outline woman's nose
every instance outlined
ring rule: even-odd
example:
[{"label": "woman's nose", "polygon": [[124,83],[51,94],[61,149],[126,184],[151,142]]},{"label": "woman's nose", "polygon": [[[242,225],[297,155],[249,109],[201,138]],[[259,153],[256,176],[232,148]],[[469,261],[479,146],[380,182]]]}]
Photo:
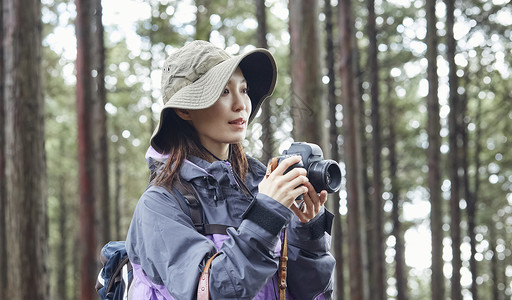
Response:
[{"label": "woman's nose", "polygon": [[233,95],[233,110],[236,111],[241,111],[246,109],[246,100],[245,102],[246,95],[240,92],[235,92]]}]

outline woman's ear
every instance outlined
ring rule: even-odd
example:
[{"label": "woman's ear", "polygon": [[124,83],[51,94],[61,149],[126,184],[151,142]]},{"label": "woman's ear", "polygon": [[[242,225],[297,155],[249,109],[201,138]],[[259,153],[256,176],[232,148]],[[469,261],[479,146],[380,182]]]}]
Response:
[{"label": "woman's ear", "polygon": [[184,120],[189,121],[191,120],[191,116],[190,115],[189,110],[185,109],[174,108],[175,112],[180,118]]}]

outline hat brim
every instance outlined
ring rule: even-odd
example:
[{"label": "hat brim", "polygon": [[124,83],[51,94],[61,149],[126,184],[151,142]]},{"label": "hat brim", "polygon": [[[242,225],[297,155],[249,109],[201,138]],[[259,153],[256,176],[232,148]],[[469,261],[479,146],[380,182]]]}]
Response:
[{"label": "hat brim", "polygon": [[269,51],[265,49],[255,49],[242,55],[232,57],[214,66],[196,81],[184,87],[175,93],[165,104],[160,115],[160,119],[151,139],[151,144],[157,151],[161,152],[159,140],[170,134],[169,130],[164,130],[165,117],[173,114],[167,114],[166,110],[175,108],[186,109],[204,109],[210,107],[217,101],[230,78],[237,67],[240,67],[248,84],[249,89],[248,93],[252,103],[252,110],[249,119],[249,123],[253,120],[264,100],[272,94],[277,80],[277,69],[275,61],[273,57]]}]

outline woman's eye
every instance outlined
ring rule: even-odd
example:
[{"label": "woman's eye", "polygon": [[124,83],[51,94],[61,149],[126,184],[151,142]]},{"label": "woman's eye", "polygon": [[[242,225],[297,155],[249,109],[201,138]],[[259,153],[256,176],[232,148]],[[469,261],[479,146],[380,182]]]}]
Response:
[{"label": "woman's eye", "polygon": [[223,94],[229,94],[229,90],[226,88],[223,90]]},{"label": "woman's eye", "polygon": [[249,90],[249,88],[243,88],[242,91],[242,93],[247,94]]}]

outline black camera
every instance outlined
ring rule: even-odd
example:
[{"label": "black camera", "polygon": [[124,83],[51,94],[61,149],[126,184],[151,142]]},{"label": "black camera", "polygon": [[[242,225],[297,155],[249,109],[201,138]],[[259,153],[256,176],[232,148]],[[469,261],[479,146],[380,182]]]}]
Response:
[{"label": "black camera", "polygon": [[307,171],[307,177],[317,192],[325,190],[329,193],[337,192],[340,188],[341,184],[341,170],[337,162],[333,160],[323,160],[323,153],[320,147],[315,144],[303,142],[293,142],[288,150],[284,150],[281,156],[278,157],[278,164],[284,159],[293,156],[299,155],[302,157],[302,161],[291,166],[285,173],[296,167],[305,168]]}]

